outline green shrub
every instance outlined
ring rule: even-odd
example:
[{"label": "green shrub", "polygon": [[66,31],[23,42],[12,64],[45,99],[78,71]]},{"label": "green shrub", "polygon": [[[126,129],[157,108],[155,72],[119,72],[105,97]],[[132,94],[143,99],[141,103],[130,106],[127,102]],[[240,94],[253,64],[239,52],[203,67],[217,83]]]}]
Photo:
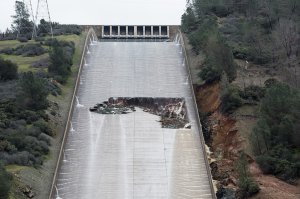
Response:
[{"label": "green shrub", "polygon": [[272,58],[270,54],[266,52],[264,52],[260,54],[252,54],[252,57],[249,58],[249,60],[255,62],[253,63],[258,64],[263,65],[271,62],[272,60]]},{"label": "green shrub", "polygon": [[[298,160],[288,159],[278,156],[280,157],[275,157],[274,151],[277,154],[276,149],[271,151],[267,154],[261,155],[256,158],[256,160],[264,174],[273,174],[277,176],[279,178],[285,181],[291,181],[291,182],[299,176],[300,166],[300,161]],[[292,154],[292,151],[287,153]]]},{"label": "green shrub", "polygon": [[256,160],[264,174],[270,174],[274,173],[275,169],[275,165],[276,159],[271,157],[270,156],[266,154],[267,155],[261,155],[256,157]]},{"label": "green shrub", "polygon": [[23,110],[25,111],[20,111],[18,115],[16,116],[20,119],[25,119],[27,123],[27,124],[31,124],[39,119],[40,116],[34,111],[28,110]]},{"label": "green shrub", "polygon": [[265,89],[261,87],[253,85],[247,87],[243,90],[245,91],[240,91],[240,95],[243,99],[247,100],[251,100],[258,101],[264,97],[265,93]]},{"label": "green shrub", "polygon": [[201,49],[204,51],[205,51],[208,41],[210,37],[216,37],[217,31],[217,24],[216,19],[215,19],[211,17],[211,18],[201,20],[201,23],[198,25],[198,29],[195,31],[191,32],[188,36],[189,42],[192,46],[194,51],[195,51],[198,55]]},{"label": "green shrub", "polygon": [[248,54],[248,50],[246,48],[242,47],[237,47],[233,48],[233,55],[236,59],[249,60],[250,60]]},{"label": "green shrub", "polygon": [[42,42],[46,40],[45,37],[36,37],[35,40],[37,42]]},{"label": "green shrub", "polygon": [[43,120],[39,120],[35,122],[32,124],[36,127],[37,127],[44,133],[51,136],[53,135],[52,132],[51,128],[50,128],[48,123]]},{"label": "green shrub", "polygon": [[0,81],[12,80],[17,78],[18,76],[18,66],[10,61],[11,60],[5,60],[0,57]]},{"label": "green shrub", "polygon": [[257,162],[260,166],[263,172],[269,174],[273,174],[283,180],[290,182],[299,177],[300,173],[300,164],[299,157],[300,139],[297,139],[299,134],[300,112],[300,95],[299,91],[291,88],[287,85],[280,83],[273,79],[271,79],[266,84],[266,92],[265,97],[261,100],[260,113],[261,116],[252,132],[253,141],[252,142],[253,148],[257,148],[261,149],[257,153]]},{"label": "green shrub", "polygon": [[181,20],[181,28],[183,32],[188,33],[192,31],[197,29],[197,24],[196,17],[192,8],[193,7],[187,7],[186,12],[182,15]]},{"label": "green shrub", "polygon": [[18,41],[24,43],[28,42],[28,38],[26,37],[20,37],[19,36]]},{"label": "green shrub", "polygon": [[0,49],[0,53],[8,55],[12,55],[14,51],[14,49],[9,47],[5,48],[1,50]]},{"label": "green shrub", "polygon": [[[57,83],[54,81],[47,81],[47,87],[50,93],[55,96],[63,94],[62,93],[62,91],[58,84],[59,83]],[[62,79],[62,77],[56,77],[58,76],[54,77],[57,81],[62,82],[63,82],[67,81],[66,77],[65,79]]]},{"label": "green shrub", "polygon": [[40,55],[44,54],[46,52],[44,48],[40,45],[42,44],[29,44],[25,45],[21,45],[19,46],[15,49],[14,50],[14,54],[17,55],[21,55],[25,57],[39,56]]},{"label": "green shrub", "polygon": [[198,76],[207,83],[211,83],[215,81],[219,81],[221,77],[221,70],[217,68],[216,67],[212,62],[214,61],[206,59],[205,64],[204,62],[205,65],[199,73]]},{"label": "green shrub", "polygon": [[53,34],[56,35],[62,35],[73,34],[80,35],[82,31],[82,27],[78,25],[66,25],[55,23],[53,23]]},{"label": "green shrub", "polygon": [[202,70],[199,74],[199,78],[200,77],[208,83],[213,81],[220,80],[221,76],[222,73],[225,72],[230,82],[234,80],[236,77],[236,65],[234,62],[232,53],[230,49],[224,42],[222,38],[216,37],[218,38],[211,38],[208,42],[208,46],[210,46],[206,48],[206,58],[204,64],[205,67]]},{"label": "green shrub", "polygon": [[75,46],[73,42],[66,42],[62,41],[60,42],[56,40],[52,40],[50,56],[50,64],[48,67],[48,71],[50,74],[52,76],[58,81],[61,83],[66,83],[67,79],[71,73],[72,59],[73,55],[75,51]]},{"label": "green shrub", "polygon": [[258,193],[260,189],[258,185],[251,176],[250,172],[249,171],[247,159],[246,154],[242,152],[239,159],[237,163],[238,181],[238,193],[237,191],[238,198],[247,198],[252,196]]},{"label": "green shrub", "polygon": [[269,78],[271,79],[267,79],[264,83],[265,87],[268,88],[272,87],[273,86],[278,83],[279,83],[277,79],[273,78]]},{"label": "green shrub", "polygon": [[28,73],[23,73],[19,82],[20,90],[18,97],[19,104],[26,107],[30,108],[34,110],[39,110],[47,108],[48,104],[47,97],[49,93],[49,92],[46,86],[46,81],[42,78],[40,78],[36,76],[31,72],[26,72]]},{"label": "green shrub", "polygon": [[46,144],[50,146],[51,142],[50,138],[47,134],[41,133],[38,137],[38,139],[41,141],[45,141],[43,142],[48,143]]},{"label": "green shrub", "polygon": [[0,152],[0,159],[6,164],[13,164],[27,166],[33,166],[41,163],[40,159],[39,158],[35,158],[34,155],[33,155],[26,151],[22,151],[13,154],[3,153]]},{"label": "green shrub", "polygon": [[225,17],[232,13],[232,10],[231,10],[227,7],[224,5],[215,5],[213,6],[212,6],[211,10],[216,16],[221,17]]},{"label": "green shrub", "polygon": [[14,145],[13,145],[9,142],[6,140],[2,138],[0,138],[0,152],[3,152],[12,153],[16,152],[17,149],[16,149]]},{"label": "green shrub", "polygon": [[239,89],[236,87],[231,85],[223,91],[221,97],[221,102],[222,100],[221,107],[221,111],[224,113],[231,113],[242,105],[242,101],[239,95]]},{"label": "green shrub", "polygon": [[49,119],[48,115],[46,114],[44,110],[32,111],[34,110],[26,110],[26,108],[18,106],[14,100],[7,100],[3,101],[0,101],[0,122],[4,124],[0,126],[0,159],[6,164],[13,164],[24,165],[29,166],[42,164],[43,160],[43,156],[49,152],[49,147],[51,142],[50,137],[46,133],[51,135],[52,132],[47,122]]}]

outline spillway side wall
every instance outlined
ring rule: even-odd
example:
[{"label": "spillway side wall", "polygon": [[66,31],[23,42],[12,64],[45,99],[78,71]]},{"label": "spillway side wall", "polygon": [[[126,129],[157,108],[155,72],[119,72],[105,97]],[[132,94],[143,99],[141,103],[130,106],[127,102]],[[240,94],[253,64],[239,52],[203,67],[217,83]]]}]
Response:
[{"label": "spillway side wall", "polygon": [[202,131],[202,126],[200,120],[198,108],[198,106],[196,102],[196,99],[194,87],[193,85],[191,72],[186,50],[185,45],[185,43],[181,32],[179,28],[178,31],[179,39],[178,41],[181,46],[183,51],[183,55],[185,60],[185,64],[188,76],[190,86],[191,86],[193,102],[193,106],[196,114],[195,113],[195,117],[197,120],[198,125],[199,129],[199,135],[203,153],[205,161],[206,168],[208,176],[211,189],[212,197],[215,199],[216,199],[216,196],[214,187],[213,182],[210,165],[208,161],[208,159],[206,151],[205,143]]},{"label": "spillway side wall", "polygon": [[73,116],[74,106],[76,106],[76,97],[80,80],[81,74],[84,64],[84,60],[88,51],[88,47],[90,43],[96,40],[97,38],[96,31],[95,33],[94,29],[90,28],[87,33],[81,59],[77,76],[71,101],[68,114],[67,121],[65,125],[65,129],[63,135],[61,146],[59,151],[59,155],[57,161],[56,167],[53,176],[50,193],[49,194],[49,199],[52,199],[55,194],[55,186],[58,174],[58,170],[59,171],[61,166],[61,162],[63,159],[63,150],[65,146],[70,128],[72,116]]}]

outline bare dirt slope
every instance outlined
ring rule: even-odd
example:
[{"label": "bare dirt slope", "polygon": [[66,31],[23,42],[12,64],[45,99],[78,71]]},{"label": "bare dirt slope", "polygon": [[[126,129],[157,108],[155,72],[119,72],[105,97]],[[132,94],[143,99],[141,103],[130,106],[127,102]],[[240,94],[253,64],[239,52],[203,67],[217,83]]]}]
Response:
[{"label": "bare dirt slope", "polygon": [[217,186],[222,186],[235,189],[237,188],[237,175],[235,170],[236,162],[239,156],[240,151],[245,150],[248,154],[248,158],[250,165],[250,171],[257,182],[259,183],[261,191],[255,196],[252,198],[259,199],[279,199],[283,198],[290,199],[298,199],[300,196],[300,186],[295,186],[282,181],[271,175],[264,175],[255,162],[251,154],[251,150],[249,147],[247,135],[248,135],[256,121],[255,111],[248,109],[255,109],[252,107],[243,107],[230,116],[220,113],[219,108],[221,103],[220,96],[220,86],[217,82],[213,84],[209,85],[196,86],[195,89],[198,106],[201,112],[210,114],[207,120],[212,138],[210,142],[210,146],[212,153],[211,158],[214,162],[211,164],[212,168],[212,172],[214,179],[219,181]]}]

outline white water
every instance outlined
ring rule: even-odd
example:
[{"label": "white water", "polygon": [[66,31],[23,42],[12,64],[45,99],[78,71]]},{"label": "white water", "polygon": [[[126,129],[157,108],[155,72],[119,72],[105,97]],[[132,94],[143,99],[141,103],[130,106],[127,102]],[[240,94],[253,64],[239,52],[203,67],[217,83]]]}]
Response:
[{"label": "white water", "polygon": [[73,129],[73,125],[74,124],[70,123],[70,132],[75,132],[74,127]]},{"label": "white water", "polygon": [[75,99],[76,97],[76,105],[79,109],[80,108],[85,106],[79,103],[79,99],[76,95]]},{"label": "white water", "polygon": [[88,66],[87,61],[86,63],[86,58],[84,58],[84,66]]}]

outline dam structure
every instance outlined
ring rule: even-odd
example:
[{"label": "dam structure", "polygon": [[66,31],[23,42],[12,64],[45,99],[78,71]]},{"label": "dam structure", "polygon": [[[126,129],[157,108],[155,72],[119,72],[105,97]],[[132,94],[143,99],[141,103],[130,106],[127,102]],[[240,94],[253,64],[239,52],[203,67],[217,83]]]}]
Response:
[{"label": "dam structure", "polygon": [[[55,179],[54,187],[50,198],[57,199],[194,199],[204,199],[215,198],[204,148],[202,134],[195,105],[190,77],[186,65],[184,50],[179,42],[179,35],[173,42],[147,42],[147,40],[136,42],[113,41],[107,42],[91,41],[87,47],[87,51],[84,58],[71,118],[65,142],[63,146],[60,164]],[[176,129],[162,128],[159,116],[147,112],[140,108],[136,107],[136,111],[128,114],[100,114],[89,111],[90,107],[107,100],[112,97],[170,98],[181,98],[185,100],[189,121],[192,128],[182,128]]]}]

